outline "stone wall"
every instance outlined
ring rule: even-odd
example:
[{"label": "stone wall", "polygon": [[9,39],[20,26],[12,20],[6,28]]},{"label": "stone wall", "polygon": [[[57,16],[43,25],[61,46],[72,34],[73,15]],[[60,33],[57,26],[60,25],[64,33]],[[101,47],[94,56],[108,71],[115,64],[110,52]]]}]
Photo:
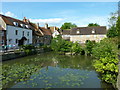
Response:
[{"label": "stone wall", "polygon": [[26,56],[24,52],[22,53],[13,53],[5,54],[1,55],[2,59],[2,61],[4,61],[12,59],[18,58]]},{"label": "stone wall", "polygon": [[70,37],[70,41],[74,42],[78,41],[76,42],[85,43],[87,39],[88,40],[89,40],[98,42],[107,36],[105,35],[71,35]]},{"label": "stone wall", "polygon": [[[30,56],[24,53],[26,52],[20,52],[16,53],[12,52],[12,53],[1,54],[0,57],[3,57],[1,58],[3,62],[4,61],[18,58],[28,56]],[[37,49],[37,53],[39,54],[40,53],[44,53],[45,52],[43,48],[39,49]],[[33,55],[36,54],[35,52]]]}]

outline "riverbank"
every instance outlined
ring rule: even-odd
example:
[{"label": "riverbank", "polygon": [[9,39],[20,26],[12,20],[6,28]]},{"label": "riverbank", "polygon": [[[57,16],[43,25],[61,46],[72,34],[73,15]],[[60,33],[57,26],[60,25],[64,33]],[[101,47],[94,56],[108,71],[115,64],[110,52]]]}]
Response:
[{"label": "riverbank", "polygon": [[[23,57],[28,56],[31,54],[27,54],[23,51],[16,52],[12,50],[10,50],[8,51],[1,54],[0,55],[1,59],[2,57],[2,61],[4,61],[14,59]],[[41,49],[37,49],[37,54],[38,53],[43,53],[44,51],[44,49],[42,47]],[[36,54],[36,53],[33,53],[32,54],[33,55]],[[34,52],[34,51],[33,50],[33,52]]]}]

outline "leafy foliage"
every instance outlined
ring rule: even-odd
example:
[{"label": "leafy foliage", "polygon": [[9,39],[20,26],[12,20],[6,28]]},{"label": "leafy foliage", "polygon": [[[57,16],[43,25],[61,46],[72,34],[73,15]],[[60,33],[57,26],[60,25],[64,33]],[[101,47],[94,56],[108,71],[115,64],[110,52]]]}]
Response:
[{"label": "leafy foliage", "polygon": [[63,37],[59,36],[55,38],[54,38],[51,43],[51,46],[52,50],[60,52],[72,52],[73,53],[74,52],[76,54],[80,53],[84,50],[82,49],[80,44],[76,42],[77,43],[73,43],[69,41],[67,41],[61,38]]},{"label": "leafy foliage", "polygon": [[67,22],[65,23],[61,26],[61,29],[70,29],[78,26],[75,24],[69,23],[71,22]]},{"label": "leafy foliage", "polygon": [[22,47],[24,52],[26,53],[24,54],[30,55],[36,53],[37,53],[35,46],[31,45],[23,45]]},{"label": "leafy foliage", "polygon": [[45,52],[51,51],[51,49],[50,45],[43,45],[42,47]]},{"label": "leafy foliage", "polygon": [[95,23],[89,23],[88,27],[95,26],[101,26],[99,24]]},{"label": "leafy foliage", "polygon": [[101,73],[102,79],[103,80],[107,82],[108,83],[110,83],[115,84],[117,80],[118,70],[118,65],[117,67],[118,61],[118,59],[116,58],[114,59],[113,57],[115,56],[111,56],[111,57],[100,58],[100,59],[95,61],[94,66],[97,72]]},{"label": "leafy foliage", "polygon": [[2,75],[2,84],[4,88],[8,88],[9,87],[5,87],[12,82],[13,84],[13,81],[15,85],[16,83],[21,81],[25,81],[30,78],[31,75],[35,72],[40,69],[41,65],[40,63],[36,64],[31,63],[29,64],[24,64],[20,63],[22,64],[16,63],[12,65],[13,66],[7,65],[8,64],[2,66],[3,70]]},{"label": "leafy foliage", "polygon": [[85,44],[85,50],[86,54],[90,55],[91,53],[92,55],[92,50],[95,44],[95,42],[93,41],[87,40]]},{"label": "leafy foliage", "polygon": [[55,38],[54,37],[51,43],[51,46],[52,50],[57,51],[65,52],[69,52],[72,45],[72,42],[66,41],[63,39],[62,38],[60,35],[58,36]]},{"label": "leafy foliage", "polygon": [[113,42],[111,42],[111,39],[105,39],[103,40],[99,43],[96,44],[92,51],[94,57],[95,57],[99,60],[95,60],[94,65],[95,68],[97,72],[101,73],[102,79],[103,80],[107,82],[108,83],[110,83],[115,84],[117,80],[118,70],[118,66],[117,66],[119,59],[118,61],[117,50],[118,52],[117,47],[117,45]]},{"label": "leafy foliage", "polygon": [[75,54],[79,54],[77,53],[82,54],[83,49],[82,48],[80,44],[76,42],[72,44],[71,52],[74,52]]},{"label": "leafy foliage", "polygon": [[108,23],[109,21],[109,28],[107,33],[107,37],[110,38],[112,38],[118,36],[117,25],[116,26],[117,18],[117,13],[111,13],[111,18],[110,16]]},{"label": "leafy foliage", "polygon": [[120,17],[119,15],[117,22],[116,23],[116,27],[118,34],[118,39],[119,37],[118,42],[118,48],[120,48]]},{"label": "leafy foliage", "polygon": [[100,58],[111,57],[109,56],[113,55],[117,56],[117,50],[118,52],[117,45],[113,42],[111,42],[111,39],[107,39],[107,38],[101,41],[101,42],[96,44],[94,48],[93,46],[92,52],[93,56],[99,59]]},{"label": "leafy foliage", "polygon": [[107,33],[107,37],[112,38],[118,36],[118,34],[117,30],[115,26],[113,26],[110,28],[109,29]]},{"label": "leafy foliage", "polygon": [[117,16],[118,18],[118,13],[116,12],[114,13],[109,14],[111,15],[111,16],[108,21],[109,23],[109,27],[116,26]]}]

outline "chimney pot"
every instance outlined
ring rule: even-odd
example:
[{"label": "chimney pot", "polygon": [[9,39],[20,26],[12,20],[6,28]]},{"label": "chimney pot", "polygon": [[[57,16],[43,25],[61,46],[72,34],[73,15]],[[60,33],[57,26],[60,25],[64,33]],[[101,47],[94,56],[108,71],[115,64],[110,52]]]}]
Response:
[{"label": "chimney pot", "polygon": [[48,25],[49,24],[45,23],[45,28],[48,29]]}]

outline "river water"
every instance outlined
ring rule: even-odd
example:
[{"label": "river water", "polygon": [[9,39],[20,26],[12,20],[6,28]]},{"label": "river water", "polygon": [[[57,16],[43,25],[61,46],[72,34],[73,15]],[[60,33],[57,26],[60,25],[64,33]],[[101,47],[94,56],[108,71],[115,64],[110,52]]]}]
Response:
[{"label": "river water", "polygon": [[60,55],[56,53],[52,52],[46,52],[48,53],[43,53],[36,55],[29,56],[17,59],[6,61],[4,61],[2,66],[3,70],[2,75],[4,76],[2,77],[3,83],[3,88],[113,88],[112,85],[110,85],[104,82],[99,79],[99,74],[95,71],[93,65],[92,67],[93,61],[94,60],[92,57],[88,56],[74,55],[76,56],[64,55]]}]

